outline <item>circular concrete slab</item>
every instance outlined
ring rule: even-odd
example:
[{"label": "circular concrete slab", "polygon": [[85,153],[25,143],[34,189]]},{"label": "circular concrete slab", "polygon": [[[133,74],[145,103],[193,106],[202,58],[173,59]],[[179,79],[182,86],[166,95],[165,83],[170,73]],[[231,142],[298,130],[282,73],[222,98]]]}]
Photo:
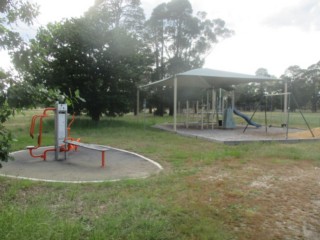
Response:
[{"label": "circular concrete slab", "polygon": [[[11,153],[15,160],[3,163],[3,168],[0,168],[0,175],[4,176],[35,180],[55,182],[69,182],[73,183],[113,181],[124,179],[145,178],[162,170],[161,165],[145,157],[138,154],[119,149],[108,147],[109,149],[105,155],[105,168],[101,167],[101,153],[102,152],[79,147],[77,151],[72,151],[67,153],[67,158],[65,161],[62,153],[58,156],[60,160],[54,160],[54,152],[47,152],[47,161],[44,161],[40,158],[32,158],[29,154],[28,150],[23,150]],[[50,147],[39,148],[35,154],[42,152]],[[108,146],[95,145],[99,147],[106,147]]]}]

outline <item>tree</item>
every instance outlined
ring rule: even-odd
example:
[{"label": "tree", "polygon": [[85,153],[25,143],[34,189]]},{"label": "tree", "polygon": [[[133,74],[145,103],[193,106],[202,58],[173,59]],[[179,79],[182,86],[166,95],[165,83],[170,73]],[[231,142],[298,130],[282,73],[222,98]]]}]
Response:
[{"label": "tree", "polygon": [[[28,24],[32,24],[32,20],[38,13],[38,6],[27,1],[21,0],[2,0],[0,3],[0,49],[13,49],[21,43],[22,39],[18,33],[14,31],[12,25],[21,22]],[[7,130],[3,124],[5,123],[12,113],[12,109],[8,106],[5,88],[7,87],[6,79],[7,80],[9,76],[0,68],[0,166],[2,168],[1,161],[8,161],[9,157],[9,153],[11,148],[11,144],[12,138],[10,131]]]},{"label": "tree", "polygon": [[[203,67],[205,58],[215,44],[221,39],[231,36],[234,32],[225,27],[225,22],[220,19],[216,19],[210,20],[206,18],[206,12],[200,12],[196,15],[193,15],[193,10],[189,0],[172,0],[169,2],[158,5],[153,11],[149,19],[146,23],[146,38],[153,52],[155,62],[154,71],[151,77],[153,81],[165,78],[169,76],[195,68]],[[164,112],[164,105],[172,106],[172,99],[166,98],[166,104],[164,104],[164,95],[168,96],[168,89],[157,91],[151,96],[151,100],[157,108],[157,112],[161,116]],[[172,108],[170,112],[172,113]]]},{"label": "tree", "polygon": [[188,0],[171,0],[170,2],[161,4],[154,9],[150,18],[147,22],[148,34],[148,38],[153,50],[156,64],[155,69],[157,79],[195,68],[201,67],[204,63],[205,57],[215,44],[221,39],[231,36],[234,32],[225,27],[225,22],[220,19],[216,19],[210,20],[206,18],[206,12],[200,12],[194,17],[192,6]]},{"label": "tree", "polygon": [[113,116],[117,115],[121,115],[131,110],[134,102],[137,84],[146,72],[150,64],[150,60],[148,50],[143,43],[130,34],[122,27],[116,28],[112,28],[112,24],[106,16],[102,14],[103,18],[99,15],[88,14],[85,18],[66,20],[60,23],[50,24],[45,28],[40,29],[35,39],[31,41],[30,46],[16,53],[14,58],[17,68],[24,73],[24,78],[33,84],[37,84],[41,83],[51,88],[57,88],[67,95],[71,91],[80,90],[81,96],[87,101],[84,103],[75,104],[76,112],[85,109],[95,122],[100,119],[101,114],[105,114]]},{"label": "tree", "polygon": [[21,22],[26,24],[31,25],[33,20],[39,13],[38,9],[38,5],[25,0],[2,0],[0,3],[0,11],[1,15],[0,22],[0,49],[12,49],[18,46],[22,42],[22,38],[21,38],[19,33],[14,30],[13,24],[21,23]]},{"label": "tree", "polygon": [[5,91],[7,80],[10,76],[1,69],[0,70],[0,168],[2,167],[1,162],[2,161],[8,161],[8,159],[10,159],[9,155],[11,147],[12,136],[9,130],[8,131],[4,125],[3,125],[8,119],[11,116],[12,112],[8,105],[6,97],[6,93]]},{"label": "tree", "polygon": [[308,67],[309,68],[305,71],[304,72],[302,76],[306,79],[306,83],[310,88],[311,104],[311,108],[312,112],[317,112],[317,107],[319,103],[320,97],[320,60],[319,62]]},{"label": "tree", "polygon": [[144,26],[145,18],[144,12],[140,5],[141,5],[140,0],[95,0],[94,6],[88,11],[87,15],[94,15],[99,14],[103,19],[103,16],[107,16],[110,29],[114,29],[121,28],[125,29],[129,33],[134,34],[136,37],[141,35],[143,31]]},{"label": "tree", "polygon": [[[307,105],[310,101],[310,88],[306,82],[304,75],[305,70],[296,65],[288,67],[285,72],[281,77],[283,80],[287,81],[288,85],[288,92],[291,92],[299,105],[301,107],[307,106]],[[294,101],[290,101],[290,109],[294,111],[297,107]]]}]

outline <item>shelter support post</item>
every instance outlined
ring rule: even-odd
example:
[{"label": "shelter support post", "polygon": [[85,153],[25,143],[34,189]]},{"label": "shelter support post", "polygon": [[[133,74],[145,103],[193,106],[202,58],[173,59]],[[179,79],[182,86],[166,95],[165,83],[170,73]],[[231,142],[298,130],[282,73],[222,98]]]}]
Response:
[{"label": "shelter support post", "polygon": [[187,99],[186,104],[186,127],[188,130],[189,126],[189,102]]},{"label": "shelter support post", "polygon": [[232,103],[230,104],[233,106],[231,106],[233,110],[235,107],[235,92],[233,89],[231,92],[231,97],[232,101],[231,99]]},{"label": "shelter support post", "polygon": [[285,81],[284,88],[284,94],[285,92],[284,97],[284,108],[283,110],[285,114],[287,113],[288,109],[288,85],[287,81]]},{"label": "shelter support post", "polygon": [[173,115],[174,119],[173,129],[176,133],[177,127],[176,129],[177,119],[177,78],[178,77],[174,76],[174,81],[173,79],[174,84],[173,88],[174,102],[173,114],[174,116]]},{"label": "shelter support post", "polygon": [[140,111],[139,107],[140,99],[140,91],[138,87],[137,90],[137,107],[136,105],[137,117],[139,115],[139,111]]},{"label": "shelter support post", "polygon": [[212,129],[214,129],[214,116],[216,112],[216,92],[214,88],[212,88],[212,110],[211,108],[212,114]]}]

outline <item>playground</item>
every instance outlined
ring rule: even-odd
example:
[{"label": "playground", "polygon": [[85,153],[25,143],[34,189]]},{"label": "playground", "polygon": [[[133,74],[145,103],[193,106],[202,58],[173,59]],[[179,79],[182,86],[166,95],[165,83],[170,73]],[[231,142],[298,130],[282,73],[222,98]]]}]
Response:
[{"label": "playground", "polygon": [[[53,239],[81,239],[85,236],[100,239],[124,239],[129,236],[133,239],[215,239],[222,240],[233,239],[246,240],[297,239],[316,240],[320,238],[319,223],[320,200],[318,195],[319,185],[319,172],[318,135],[319,119],[318,114],[304,113],[314,136],[310,132],[304,121],[296,121],[302,117],[300,113],[291,114],[288,122],[285,113],[276,122],[271,113],[258,112],[252,120],[253,112],[231,112],[226,105],[225,111],[206,109],[204,105],[193,112],[181,104],[177,106],[174,122],[171,117],[161,118],[145,114],[139,116],[127,115],[122,118],[103,118],[97,126],[84,116],[75,119],[73,125],[69,125],[74,117],[62,115],[64,111],[53,112],[49,120],[41,109],[36,115],[35,121],[43,119],[42,135],[38,133],[41,120],[28,133],[29,123],[23,115],[10,120],[7,124],[17,138],[13,146],[16,151],[11,154],[17,159],[4,164],[0,170],[1,228],[0,239],[36,239],[40,236],[49,236]],[[62,130],[57,132],[52,129],[59,129],[52,117],[60,113]],[[87,184],[92,181],[99,184]]]},{"label": "playground", "polygon": [[[147,89],[164,95],[168,98],[173,94],[173,100],[171,108],[173,109],[173,120],[169,123],[154,126],[157,128],[177,133],[186,136],[194,137],[227,144],[249,143],[256,142],[284,142],[291,143],[295,142],[319,140],[319,134],[313,133],[318,129],[312,129],[305,114],[301,111],[300,107],[293,94],[288,91],[288,83],[280,79],[270,77],[249,75],[202,68],[204,69],[196,69],[181,73],[174,76],[141,86],[137,94],[137,107],[139,110],[140,95],[139,91]],[[236,108],[235,93],[238,85],[243,84],[252,84],[258,85],[273,82],[281,83],[283,87],[280,92],[269,93],[265,91],[260,97],[260,101],[256,102],[253,112],[245,113]],[[273,102],[275,98],[283,105],[278,109],[274,109]],[[291,106],[294,106],[295,112],[290,111]],[[300,118],[300,123],[292,118]],[[144,99],[144,107],[145,109],[147,99]],[[320,122],[318,120],[317,127]]]}]

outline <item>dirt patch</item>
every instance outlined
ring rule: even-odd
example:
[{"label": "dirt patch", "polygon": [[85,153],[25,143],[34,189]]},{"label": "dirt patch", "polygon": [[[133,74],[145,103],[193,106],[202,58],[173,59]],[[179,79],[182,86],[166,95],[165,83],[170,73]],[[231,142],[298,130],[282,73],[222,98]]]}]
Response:
[{"label": "dirt patch", "polygon": [[209,205],[214,208],[221,209],[219,213],[226,223],[229,226],[235,231],[239,239],[293,239],[316,240],[320,239],[320,168],[313,163],[305,161],[301,162],[277,163],[267,162],[262,159],[258,161],[246,163],[240,163],[233,160],[228,163],[219,163],[209,169],[204,170],[198,178],[202,183],[202,202]]},{"label": "dirt patch", "polygon": [[[308,130],[306,131],[304,131],[293,133],[288,134],[288,137],[291,138],[305,139],[312,138],[312,135],[310,131]],[[320,128],[314,128],[312,129],[311,129],[313,133],[314,137],[319,138],[320,138]]]}]

